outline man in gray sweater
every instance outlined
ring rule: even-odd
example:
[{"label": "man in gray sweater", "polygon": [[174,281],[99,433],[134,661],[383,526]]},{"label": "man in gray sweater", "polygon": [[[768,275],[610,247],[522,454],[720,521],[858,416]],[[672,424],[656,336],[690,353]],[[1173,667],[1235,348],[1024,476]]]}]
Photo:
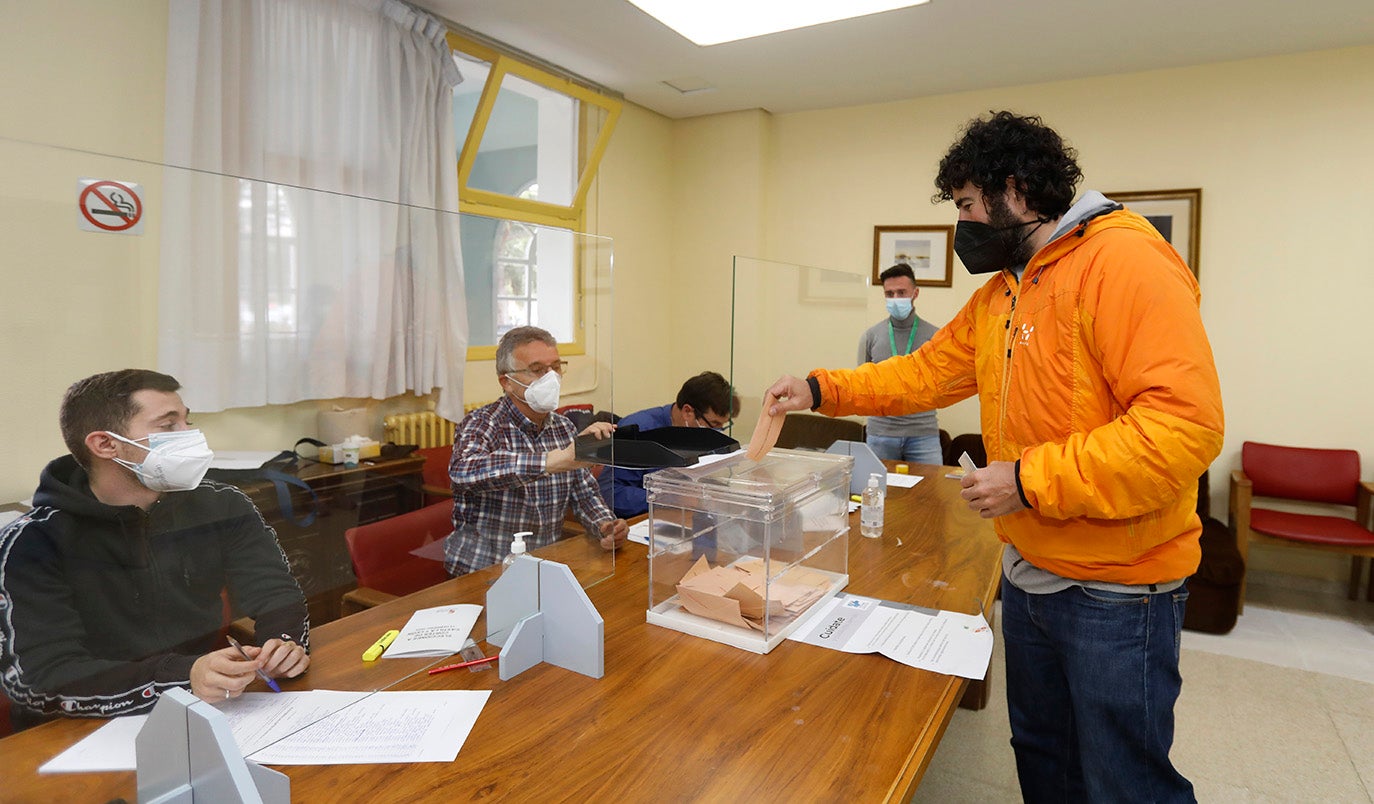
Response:
[{"label": "man in gray sweater", "polygon": [[[857,363],[880,362],[892,356],[909,354],[930,339],[939,327],[917,317],[912,305],[918,293],[912,269],[907,264],[901,263],[884,270],[880,275],[889,316],[865,331],[860,339]],[[867,444],[880,459],[940,465],[944,463],[939,438],[939,427],[935,411],[931,410],[899,416],[871,416],[867,423]]]}]

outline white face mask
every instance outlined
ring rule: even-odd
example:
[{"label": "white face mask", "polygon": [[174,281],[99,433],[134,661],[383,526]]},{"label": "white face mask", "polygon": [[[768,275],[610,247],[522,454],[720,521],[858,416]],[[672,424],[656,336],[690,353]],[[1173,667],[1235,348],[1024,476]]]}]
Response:
[{"label": "white face mask", "polygon": [[535,411],[541,413],[551,413],[557,409],[560,397],[561,388],[560,375],[555,371],[550,370],[529,385],[524,385],[510,375],[506,375],[515,383],[526,389],[524,401]]},{"label": "white face mask", "polygon": [[[106,431],[108,435],[120,441],[149,451],[143,463],[137,464],[115,457],[116,462],[132,471],[147,488],[159,492],[192,490],[198,486],[206,473],[214,457],[203,434],[197,430],[152,433],[144,439],[131,440],[112,432]],[[148,440],[147,447],[137,442]]]}]

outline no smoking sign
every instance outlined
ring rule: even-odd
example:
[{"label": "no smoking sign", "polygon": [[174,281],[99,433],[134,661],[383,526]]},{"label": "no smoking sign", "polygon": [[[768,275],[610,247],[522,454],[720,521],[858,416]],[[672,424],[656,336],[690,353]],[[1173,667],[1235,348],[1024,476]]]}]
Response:
[{"label": "no smoking sign", "polygon": [[130,182],[96,179],[80,179],[78,183],[78,227],[86,231],[141,235],[144,211],[142,186]]}]

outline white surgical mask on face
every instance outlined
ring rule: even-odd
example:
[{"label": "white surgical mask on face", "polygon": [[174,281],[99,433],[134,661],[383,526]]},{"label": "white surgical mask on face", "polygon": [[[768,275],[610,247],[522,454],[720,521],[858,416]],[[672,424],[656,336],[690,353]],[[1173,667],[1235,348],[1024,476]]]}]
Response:
[{"label": "white surgical mask on face", "polygon": [[542,413],[551,413],[557,409],[560,397],[561,389],[560,375],[555,371],[549,370],[528,386],[508,375],[512,381],[526,389],[525,401],[534,411]]},{"label": "white surgical mask on face", "polygon": [[113,432],[105,431],[113,438],[143,449],[149,453],[142,463],[133,463],[115,457],[116,462],[132,471],[147,488],[159,492],[192,490],[199,485],[214,457],[203,434],[198,430],[153,433],[146,437],[147,447],[138,442],[146,439],[131,440]]}]

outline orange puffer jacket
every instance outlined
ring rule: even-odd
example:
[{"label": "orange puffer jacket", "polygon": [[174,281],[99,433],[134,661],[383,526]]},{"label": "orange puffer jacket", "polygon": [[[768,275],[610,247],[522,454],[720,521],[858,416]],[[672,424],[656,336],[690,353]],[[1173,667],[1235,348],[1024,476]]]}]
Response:
[{"label": "orange puffer jacket", "polygon": [[982,433],[990,460],[1020,461],[1019,478],[1030,509],[995,519],[996,532],[1033,564],[1067,578],[1133,584],[1166,582],[1191,575],[1199,564],[1201,523],[1195,512],[1197,480],[1221,451],[1224,424],[1219,381],[1199,312],[1199,288],[1191,270],[1143,218],[1125,209],[1092,218],[1052,240],[1033,257],[1020,282],[1004,270],[979,289],[954,319],[916,353],[849,370],[816,370],[825,415],[893,415],[945,406],[979,393]]}]

